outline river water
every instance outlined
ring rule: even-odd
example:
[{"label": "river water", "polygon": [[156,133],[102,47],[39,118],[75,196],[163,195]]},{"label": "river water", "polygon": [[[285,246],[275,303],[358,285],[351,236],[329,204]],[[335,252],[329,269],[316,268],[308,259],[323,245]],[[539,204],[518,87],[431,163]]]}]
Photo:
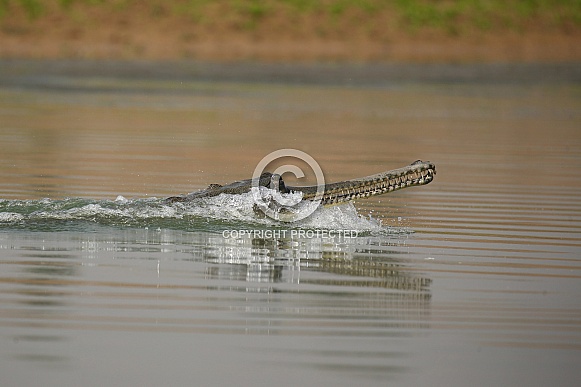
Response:
[{"label": "river water", "polygon": [[[156,385],[430,385],[435,386],[572,385],[580,378],[581,338],[581,73],[578,65],[315,65],[6,61],[0,62],[0,382],[1,386]],[[256,213],[251,195],[222,196],[194,203],[168,205],[162,198],[250,177],[259,161],[270,152],[283,148],[305,151],[319,163],[328,182],[360,177],[406,165],[418,159],[434,161],[438,172],[433,183],[346,205],[322,208],[300,223],[281,223]]]}]

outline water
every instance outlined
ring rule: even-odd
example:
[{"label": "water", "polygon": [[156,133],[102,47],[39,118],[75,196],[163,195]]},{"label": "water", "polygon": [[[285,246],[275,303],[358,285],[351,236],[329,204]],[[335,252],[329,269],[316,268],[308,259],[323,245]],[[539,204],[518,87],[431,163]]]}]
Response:
[{"label": "water", "polygon": [[[226,385],[446,385],[573,385],[581,375],[578,369],[581,350],[581,196],[581,102],[579,66],[522,65],[518,66],[276,66],[180,64],[7,61],[0,63],[0,385]],[[417,159],[435,161],[438,173],[432,184],[346,205],[320,209],[302,224],[283,224],[255,214],[250,196],[216,198],[193,204],[165,204],[164,197],[249,177],[264,155],[281,148],[303,149],[319,162],[328,181],[339,181],[403,166]]]}]

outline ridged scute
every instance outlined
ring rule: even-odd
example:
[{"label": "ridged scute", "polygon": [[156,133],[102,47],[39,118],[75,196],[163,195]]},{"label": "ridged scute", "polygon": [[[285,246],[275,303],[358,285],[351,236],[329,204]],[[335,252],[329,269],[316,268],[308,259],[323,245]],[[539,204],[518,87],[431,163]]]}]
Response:
[{"label": "ridged scute", "polygon": [[[436,173],[435,165],[429,162],[425,162],[418,160],[409,166],[370,176],[358,179],[350,180],[326,185],[321,200],[322,205],[328,205],[335,204],[361,198],[365,198],[390,192],[409,187],[423,185],[430,183],[433,179]],[[299,191],[303,192],[303,200],[316,200],[317,186],[295,187],[288,186],[287,188],[292,191]]]}]

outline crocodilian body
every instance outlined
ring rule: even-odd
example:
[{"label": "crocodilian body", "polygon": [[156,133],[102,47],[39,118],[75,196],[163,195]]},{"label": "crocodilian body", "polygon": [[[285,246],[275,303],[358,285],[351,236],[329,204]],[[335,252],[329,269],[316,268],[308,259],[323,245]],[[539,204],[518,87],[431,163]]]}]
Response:
[{"label": "crocodilian body", "polygon": [[[435,164],[418,160],[408,166],[369,176],[335,183],[325,184],[322,194],[317,195],[317,186],[287,186],[280,175],[265,172],[258,178],[257,185],[278,191],[281,193],[302,192],[302,200],[321,200],[321,204],[326,206],[345,202],[360,198],[366,198],[391,192],[409,187],[424,185],[429,183],[433,180],[436,173]],[[172,197],[165,199],[168,203],[193,201],[200,198],[216,196],[223,193],[228,194],[241,194],[250,192],[253,186],[253,179],[246,179],[225,185],[211,184],[205,189],[185,195]]]}]

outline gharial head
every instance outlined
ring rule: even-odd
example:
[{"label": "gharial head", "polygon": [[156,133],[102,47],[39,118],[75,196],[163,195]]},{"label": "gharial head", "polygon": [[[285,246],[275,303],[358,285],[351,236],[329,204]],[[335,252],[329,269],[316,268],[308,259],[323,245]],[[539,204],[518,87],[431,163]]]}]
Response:
[{"label": "gharial head", "polygon": [[[335,183],[326,184],[325,186],[321,204],[326,205],[335,204],[361,198],[384,194],[409,187],[428,184],[433,180],[436,173],[436,169],[434,163],[417,160],[408,166],[369,176]],[[300,187],[286,186],[286,189],[293,191],[299,191],[303,192],[303,200],[314,200],[316,196],[316,186]]]}]

